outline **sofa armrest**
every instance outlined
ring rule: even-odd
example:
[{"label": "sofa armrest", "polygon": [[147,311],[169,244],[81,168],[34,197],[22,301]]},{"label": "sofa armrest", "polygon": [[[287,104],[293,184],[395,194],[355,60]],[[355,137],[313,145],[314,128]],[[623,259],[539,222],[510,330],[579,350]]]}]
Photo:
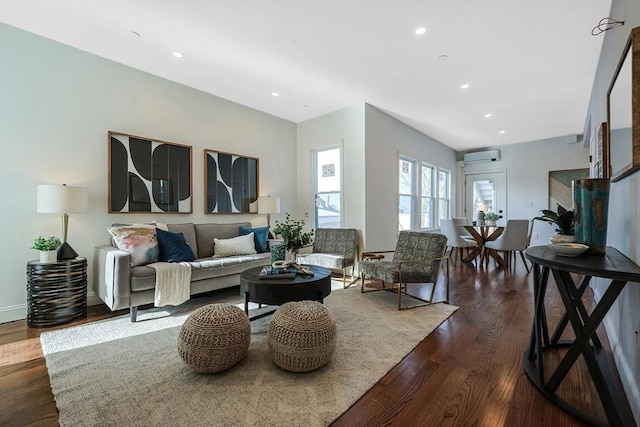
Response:
[{"label": "sofa armrest", "polygon": [[131,281],[131,258],[130,254],[126,252],[109,245],[103,245],[95,248],[94,255],[94,291],[106,304],[112,310],[116,310],[130,307]]}]

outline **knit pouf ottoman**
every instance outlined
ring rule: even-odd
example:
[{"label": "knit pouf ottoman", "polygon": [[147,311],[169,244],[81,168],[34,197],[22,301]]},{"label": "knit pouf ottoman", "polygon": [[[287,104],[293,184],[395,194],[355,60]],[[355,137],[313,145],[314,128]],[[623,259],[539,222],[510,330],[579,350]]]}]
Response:
[{"label": "knit pouf ottoman", "polygon": [[211,304],[198,309],[188,316],[179,333],[177,346],[180,357],[198,373],[215,373],[231,367],[241,360],[245,355],[249,346],[251,333],[250,321],[244,311],[238,307],[228,304]]},{"label": "knit pouf ottoman", "polygon": [[324,305],[315,301],[287,302],[279,307],[274,314],[268,328],[268,345],[271,357],[275,364],[288,371],[297,372],[306,372],[314,370],[328,363],[335,349],[336,331],[336,323],[332,315]]}]

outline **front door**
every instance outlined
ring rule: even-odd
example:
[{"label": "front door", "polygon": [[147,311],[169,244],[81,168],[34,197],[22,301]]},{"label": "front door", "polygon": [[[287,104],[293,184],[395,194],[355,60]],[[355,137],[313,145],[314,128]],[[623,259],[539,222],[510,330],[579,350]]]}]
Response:
[{"label": "front door", "polygon": [[[498,214],[502,218],[506,218],[506,188],[505,171],[491,172],[465,174],[465,215],[469,224],[477,220],[477,214],[480,209],[486,213],[490,211]],[[505,225],[505,221],[503,221],[498,225]]]}]

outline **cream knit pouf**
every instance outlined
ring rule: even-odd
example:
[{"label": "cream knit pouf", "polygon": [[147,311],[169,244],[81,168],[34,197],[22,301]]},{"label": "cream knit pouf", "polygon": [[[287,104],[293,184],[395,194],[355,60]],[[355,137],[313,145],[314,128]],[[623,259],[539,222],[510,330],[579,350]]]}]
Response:
[{"label": "cream knit pouf", "polygon": [[336,323],[332,315],[324,305],[315,301],[301,301],[299,302],[288,302],[279,307],[274,314],[268,328],[268,345],[271,356],[275,364],[286,370],[294,372],[306,372],[314,370],[328,363],[335,349],[336,333]]},{"label": "cream knit pouf", "polygon": [[197,309],[187,318],[180,331],[177,344],[179,353],[184,362],[190,365],[198,373],[215,373],[229,368],[239,362],[245,355],[249,346],[251,333],[251,327],[249,319],[241,308],[229,304],[212,304]]}]

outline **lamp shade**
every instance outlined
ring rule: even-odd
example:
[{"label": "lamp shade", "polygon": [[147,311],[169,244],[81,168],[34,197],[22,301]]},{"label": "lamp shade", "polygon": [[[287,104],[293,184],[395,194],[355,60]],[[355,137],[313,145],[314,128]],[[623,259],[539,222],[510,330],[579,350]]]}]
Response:
[{"label": "lamp shade", "polygon": [[38,185],[37,194],[37,213],[86,213],[88,209],[88,192],[86,187],[80,187],[61,185]]},{"label": "lamp shade", "polygon": [[280,201],[279,197],[262,196],[258,198],[258,213],[263,214],[280,213]]}]

